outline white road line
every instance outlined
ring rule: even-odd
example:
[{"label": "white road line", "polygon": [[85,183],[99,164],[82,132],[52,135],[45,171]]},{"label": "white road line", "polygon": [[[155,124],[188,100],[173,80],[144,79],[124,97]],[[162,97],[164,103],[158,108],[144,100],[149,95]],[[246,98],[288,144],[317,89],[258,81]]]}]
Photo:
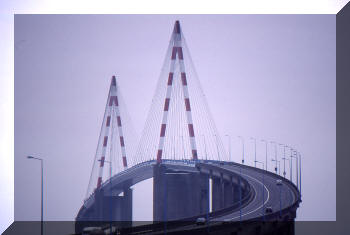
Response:
[{"label": "white road line", "polygon": [[[267,192],[267,199],[264,201],[263,205],[259,206],[259,207],[253,210],[248,212],[241,215],[242,217],[246,215],[250,214],[256,211],[262,207],[262,206],[266,204],[269,199],[269,191],[265,185],[260,181],[248,175],[244,174],[241,175],[244,175],[256,181],[262,185],[263,185]],[[241,216],[237,216],[229,219],[233,219],[232,220],[240,217]],[[255,187],[252,185],[255,191],[256,191]]]}]

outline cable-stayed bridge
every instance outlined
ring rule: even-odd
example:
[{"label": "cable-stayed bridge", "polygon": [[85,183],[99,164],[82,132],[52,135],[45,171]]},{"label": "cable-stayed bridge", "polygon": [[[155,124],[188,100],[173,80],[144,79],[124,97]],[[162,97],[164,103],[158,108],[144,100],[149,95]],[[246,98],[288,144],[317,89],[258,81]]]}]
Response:
[{"label": "cable-stayed bridge", "polygon": [[[250,228],[242,229],[242,223],[263,221],[264,225],[259,225],[254,234],[263,234],[278,230],[288,234],[294,234],[294,223],[266,225],[267,221],[284,221],[293,222],[296,216],[296,211],[301,201],[301,158],[299,153],[290,147],[290,154],[285,152],[287,146],[283,145],[283,157],[277,157],[277,149],[274,159],[268,159],[266,141],[266,159],[256,159],[256,138],[254,167],[248,166],[244,159],[244,141],[242,137],[242,160],[238,163],[232,161],[231,154],[227,154],[211,114],[192,61],[179,21],[176,21],[174,27],[143,132],[138,143],[116,79],[113,75],[110,85],[98,144],[85,200],[76,218],[78,231],[96,222],[109,225],[109,234],[112,231],[126,234],[147,232],[151,233],[178,232],[180,228],[185,231],[207,227],[239,223],[238,228],[232,227],[231,230],[243,234],[249,234]],[[137,183],[153,177],[153,224],[131,228],[132,214],[132,191],[130,187]],[[275,165],[273,172],[268,171],[267,164]],[[122,226],[115,225],[119,221],[126,221]],[[287,163],[289,172],[285,172]],[[169,224],[171,220],[177,224]],[[196,220],[199,227],[194,226]],[[289,173],[291,179],[287,179]]]}]

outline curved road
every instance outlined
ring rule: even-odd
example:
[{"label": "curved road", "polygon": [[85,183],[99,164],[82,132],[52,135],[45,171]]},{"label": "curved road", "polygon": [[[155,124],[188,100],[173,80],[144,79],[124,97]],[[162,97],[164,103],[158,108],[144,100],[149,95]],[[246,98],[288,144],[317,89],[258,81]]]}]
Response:
[{"label": "curved road", "polygon": [[[272,207],[272,213],[280,211],[291,206],[298,201],[300,202],[300,195],[298,190],[295,185],[290,182],[289,180],[270,172],[252,167],[238,164],[226,163],[225,162],[217,163],[211,162],[213,165],[233,172],[239,174],[248,181],[254,191],[254,198],[245,206],[241,210],[237,209],[225,215],[211,218],[209,223],[212,225],[220,223],[223,221],[231,222],[243,220],[244,221],[261,221],[263,215],[267,216],[268,214],[263,211],[267,207]],[[195,228],[207,227],[204,225],[199,226],[191,224],[189,225],[167,230],[170,232],[179,232],[190,231]],[[276,181],[279,179],[282,181],[282,185],[277,185]],[[150,234],[161,234],[162,232],[158,231]]]},{"label": "curved road", "polygon": [[[272,207],[272,214],[295,205],[297,206],[300,201],[300,194],[296,186],[287,179],[273,173],[267,171],[252,167],[229,162],[209,161],[198,161],[210,168],[212,166],[220,171],[221,167],[225,172],[230,171],[241,176],[248,181],[253,191],[253,197],[240,211],[239,208],[224,214],[222,213],[218,216],[209,218],[211,225],[223,221],[240,221],[240,217],[242,221],[261,221],[263,215],[269,216],[265,211],[266,207]],[[117,174],[112,177],[112,187],[114,192],[117,193],[122,189],[121,185],[125,185],[126,182],[129,186],[153,176],[153,166],[157,163],[154,161],[149,161],[134,166],[124,171]],[[168,168],[175,170],[198,171],[194,162],[190,161],[165,160],[163,163]],[[83,215],[86,210],[94,203],[94,195],[90,195],[89,199],[85,201],[83,206],[78,214]],[[167,231],[181,230],[182,231],[194,229],[193,223],[179,228],[174,228]],[[101,187],[108,187],[109,183],[105,182]],[[281,186],[276,183],[279,178],[282,182]],[[156,227],[154,232],[157,233]]]},{"label": "curved road", "polygon": [[[271,207],[273,212],[279,211],[292,205],[298,200],[298,193],[294,186],[291,185],[290,181],[289,181],[269,172],[245,166],[241,168],[241,172],[242,176],[249,182],[252,188],[255,192],[254,199],[247,205],[241,210],[241,216],[242,220],[247,220],[257,218],[263,216],[264,208]],[[236,221],[240,221],[240,212],[239,210],[227,215],[223,216],[213,219],[216,221],[231,220]],[[240,170],[238,165],[234,165],[230,166],[225,165],[221,167],[234,172],[240,175]],[[276,181],[277,179],[282,179],[282,184],[277,186]]]}]

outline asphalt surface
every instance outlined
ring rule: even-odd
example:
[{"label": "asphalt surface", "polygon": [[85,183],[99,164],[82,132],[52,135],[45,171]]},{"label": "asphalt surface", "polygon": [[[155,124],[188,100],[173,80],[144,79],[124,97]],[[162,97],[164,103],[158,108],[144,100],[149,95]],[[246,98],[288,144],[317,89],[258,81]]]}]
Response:
[{"label": "asphalt surface", "polygon": [[[276,181],[281,178],[276,175],[262,171],[258,171],[251,167],[247,168],[242,166],[241,170],[241,174],[250,184],[255,193],[254,199],[240,211],[236,211],[230,214],[212,219],[215,221],[231,220],[233,221],[246,220],[260,217],[266,214],[265,209],[267,207],[271,207],[273,212],[279,211],[290,206],[298,199],[297,194],[298,192],[289,184],[287,179],[282,179],[282,185],[277,185]],[[221,167],[234,172],[240,174],[240,166],[227,166],[225,165]]]}]

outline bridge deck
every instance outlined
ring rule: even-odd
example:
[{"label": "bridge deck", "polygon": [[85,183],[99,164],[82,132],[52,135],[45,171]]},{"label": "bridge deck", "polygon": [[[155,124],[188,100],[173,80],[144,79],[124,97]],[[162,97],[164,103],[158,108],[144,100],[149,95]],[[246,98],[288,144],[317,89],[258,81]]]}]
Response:
[{"label": "bridge deck", "polygon": [[[252,220],[260,220],[263,215],[268,216],[268,213],[264,213],[263,206],[263,197],[264,199],[264,208],[268,207],[272,207],[272,213],[288,208],[294,205],[298,205],[300,201],[300,194],[294,184],[278,175],[259,169],[234,163],[213,161],[197,161],[208,166],[214,166],[223,170],[239,174],[248,181],[254,193],[254,198],[240,210],[236,209],[230,212],[209,219],[213,221],[221,221],[225,220],[240,221],[240,214],[243,221]],[[152,177],[155,161],[148,161],[135,166],[112,177],[112,182],[110,185],[109,181],[105,182],[102,186],[108,188],[112,184],[113,193],[117,194],[123,190],[123,187],[129,187],[139,182]],[[196,167],[195,162],[191,161],[166,160],[162,163],[173,170],[186,171],[199,171]],[[89,199],[86,200],[78,215],[84,213],[84,209],[89,208],[94,202],[94,195],[92,194]],[[282,185],[277,185],[276,180],[278,179],[282,180]],[[104,190],[107,192],[110,190]]]}]

